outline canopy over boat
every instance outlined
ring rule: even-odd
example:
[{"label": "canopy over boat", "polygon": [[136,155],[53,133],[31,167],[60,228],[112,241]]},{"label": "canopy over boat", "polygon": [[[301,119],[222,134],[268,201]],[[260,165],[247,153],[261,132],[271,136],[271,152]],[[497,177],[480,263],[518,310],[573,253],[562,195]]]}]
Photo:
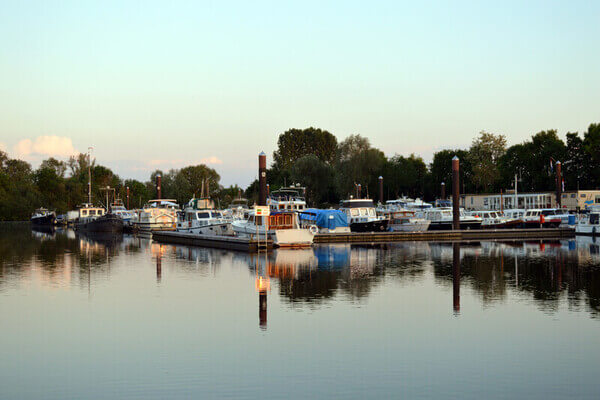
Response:
[{"label": "canopy over boat", "polygon": [[338,210],[326,210],[310,208],[299,213],[300,220],[312,222],[319,227],[333,230],[338,227],[348,227],[347,217],[346,214]]}]

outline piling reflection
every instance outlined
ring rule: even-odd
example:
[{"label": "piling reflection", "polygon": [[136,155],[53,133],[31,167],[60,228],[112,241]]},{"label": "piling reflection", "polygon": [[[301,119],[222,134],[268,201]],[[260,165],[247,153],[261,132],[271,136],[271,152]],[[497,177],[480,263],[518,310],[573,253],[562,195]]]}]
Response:
[{"label": "piling reflection", "polygon": [[460,247],[462,246],[457,242],[453,244],[453,305],[454,314],[458,314],[460,311]]}]

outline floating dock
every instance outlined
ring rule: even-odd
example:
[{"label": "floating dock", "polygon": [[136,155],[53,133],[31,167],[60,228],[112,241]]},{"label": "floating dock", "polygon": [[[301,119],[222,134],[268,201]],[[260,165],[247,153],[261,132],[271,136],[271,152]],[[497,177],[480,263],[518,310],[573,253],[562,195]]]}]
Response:
[{"label": "floating dock", "polygon": [[495,230],[489,229],[465,230],[429,231],[421,232],[399,232],[331,233],[317,234],[314,238],[314,243],[360,243],[383,242],[410,241],[458,241],[467,240],[522,239],[571,238],[575,236],[575,230],[572,228],[546,228],[542,229],[499,229]]},{"label": "floating dock", "polygon": [[273,244],[272,240],[259,240],[252,239],[229,236],[205,235],[200,235],[187,233],[168,231],[157,231],[152,233],[152,239],[159,242],[169,244],[178,244],[205,247],[253,252],[262,251],[269,251],[273,248]]}]

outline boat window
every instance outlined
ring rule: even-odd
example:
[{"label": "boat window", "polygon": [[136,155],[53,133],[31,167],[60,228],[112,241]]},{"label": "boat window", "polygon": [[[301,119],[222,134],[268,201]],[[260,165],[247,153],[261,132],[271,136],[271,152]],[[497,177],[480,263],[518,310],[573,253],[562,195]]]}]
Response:
[{"label": "boat window", "polygon": [[86,216],[87,214],[87,210],[82,210],[81,212],[82,216]]},{"label": "boat window", "polygon": [[532,216],[533,215],[531,211],[527,211],[525,215],[526,216]]},{"label": "boat window", "polygon": [[589,223],[594,225],[598,225],[600,221],[600,214],[590,214],[589,221]]},{"label": "boat window", "polygon": [[377,216],[376,215],[376,213],[374,209],[369,209],[368,212],[369,210],[369,215],[373,217]]},{"label": "boat window", "polygon": [[199,219],[206,218],[210,218],[210,213],[208,212],[198,212],[197,215]]},{"label": "boat window", "polygon": [[96,210],[90,210],[89,213],[89,215],[96,215]]},{"label": "boat window", "polygon": [[542,215],[547,216],[551,215],[555,215],[555,212],[552,210],[543,210],[542,213]]},{"label": "boat window", "polygon": [[359,215],[359,210],[357,209],[352,209],[350,210],[351,212],[351,216],[355,217]]},{"label": "boat window", "polygon": [[[449,211],[443,211],[442,210],[441,215],[448,217],[448,216],[452,216],[452,213]],[[435,213],[437,214],[437,218],[440,218],[440,214],[439,213]]]}]

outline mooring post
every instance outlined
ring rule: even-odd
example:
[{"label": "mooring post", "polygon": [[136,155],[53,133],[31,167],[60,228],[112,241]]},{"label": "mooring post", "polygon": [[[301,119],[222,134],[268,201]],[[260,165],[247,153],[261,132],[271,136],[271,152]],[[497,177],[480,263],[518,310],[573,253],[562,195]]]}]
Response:
[{"label": "mooring post", "polygon": [[262,206],[266,206],[267,193],[266,170],[266,154],[263,152],[261,152],[258,159],[259,163],[259,192],[258,205]]},{"label": "mooring post", "polygon": [[442,182],[441,185],[441,199],[444,200],[446,199],[446,193],[445,186],[445,182]]},{"label": "mooring post", "polygon": [[360,182],[357,187],[358,193],[357,197],[360,198],[362,198],[362,188]]},{"label": "mooring post", "polygon": [[460,173],[459,158],[455,155],[452,160],[452,170],[453,192],[452,194],[453,198],[453,230],[460,230],[460,224],[459,201],[459,193],[460,189],[459,182],[459,171]]},{"label": "mooring post", "polygon": [[455,314],[458,314],[460,311],[460,243],[456,241],[453,245],[453,309]]},{"label": "mooring post", "polygon": [[127,189],[127,209],[131,208],[130,207],[130,201],[129,203],[130,195],[130,189],[127,185],[126,191]]},{"label": "mooring post", "polygon": [[562,208],[562,172],[561,162],[557,160],[556,165],[556,200],[557,208]]},{"label": "mooring post", "polygon": [[157,199],[161,200],[161,174],[157,174],[156,179],[157,195]]},{"label": "mooring post", "polygon": [[382,205],[384,204],[383,191],[383,177],[381,176],[379,176],[379,200]]},{"label": "mooring post", "polygon": [[266,193],[267,197],[269,196],[270,192],[270,184],[266,184]]}]

